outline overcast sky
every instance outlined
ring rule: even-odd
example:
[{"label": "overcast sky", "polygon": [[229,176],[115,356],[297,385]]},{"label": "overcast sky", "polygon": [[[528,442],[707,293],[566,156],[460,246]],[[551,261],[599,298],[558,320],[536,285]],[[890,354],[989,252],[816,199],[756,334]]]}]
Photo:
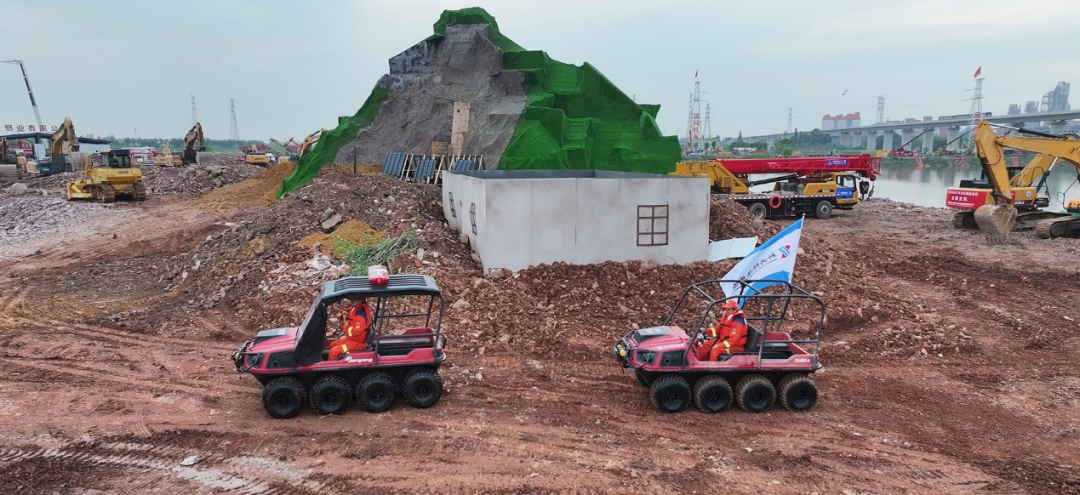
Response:
[{"label": "overcast sky", "polygon": [[[299,138],[321,127],[334,128],[338,116],[354,114],[388,65],[386,60],[425,38],[443,10],[481,5],[495,16],[504,34],[526,48],[544,50],[557,60],[577,65],[588,61],[638,102],[662,104],[658,120],[664,134],[684,136],[695,70],[701,83],[702,100],[711,103],[712,131],[719,137],[784,132],[791,107],[794,127],[804,131],[820,126],[822,115],[860,111],[865,124],[874,120],[878,95],[885,95],[885,116],[894,119],[969,113],[974,69],[983,66],[985,111],[1005,113],[1008,104],[1039,99],[1059,81],[1080,82],[1080,56],[1076,47],[1075,21],[1080,18],[1080,0],[907,0],[899,3],[852,0],[689,1],[683,0],[490,0],[485,3],[433,0],[0,0],[5,21],[0,33],[0,58],[25,61],[45,124],[52,126],[71,116],[80,134],[179,138],[190,126],[190,95],[196,95],[198,116],[209,138],[230,137],[229,98],[234,98],[241,139]],[[36,123],[17,65],[0,64],[0,125]]]}]

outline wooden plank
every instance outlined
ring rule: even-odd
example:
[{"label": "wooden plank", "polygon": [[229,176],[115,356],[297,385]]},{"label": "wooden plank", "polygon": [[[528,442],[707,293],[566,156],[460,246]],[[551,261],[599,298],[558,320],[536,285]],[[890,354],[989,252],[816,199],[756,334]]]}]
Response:
[{"label": "wooden plank", "polygon": [[469,124],[469,115],[470,107],[469,103],[461,102],[455,102],[454,105],[451,140],[449,150],[449,155],[460,155],[464,154]]}]

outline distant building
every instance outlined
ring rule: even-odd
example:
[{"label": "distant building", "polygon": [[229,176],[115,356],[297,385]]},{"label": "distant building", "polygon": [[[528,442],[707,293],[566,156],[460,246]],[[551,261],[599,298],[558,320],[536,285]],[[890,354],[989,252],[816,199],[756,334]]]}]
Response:
[{"label": "distant building", "polygon": [[1021,109],[1019,104],[1009,104],[1007,114],[1011,116],[1014,115],[1020,115],[1021,113]]},{"label": "distant building", "polygon": [[1071,110],[1069,103],[1069,94],[1070,84],[1063,81],[1058,83],[1054,89],[1044,95],[1042,100],[1041,111],[1046,112],[1068,111]]},{"label": "distant building", "polygon": [[824,115],[822,121],[821,130],[832,130],[849,128],[861,126],[861,119],[860,112],[855,112],[855,113],[831,115]]},{"label": "distant building", "polygon": [[1038,102],[1034,101],[1026,101],[1024,109],[1024,114],[1035,114],[1039,113],[1039,106]]}]

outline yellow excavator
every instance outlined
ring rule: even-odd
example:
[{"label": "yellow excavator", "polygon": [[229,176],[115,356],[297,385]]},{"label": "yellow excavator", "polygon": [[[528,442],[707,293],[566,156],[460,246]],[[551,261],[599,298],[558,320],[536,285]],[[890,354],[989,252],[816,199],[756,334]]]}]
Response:
[{"label": "yellow excavator", "polygon": [[[983,169],[993,188],[991,192],[995,204],[980,206],[974,213],[975,222],[990,242],[1002,242],[1014,227],[1018,218],[1017,201],[1007,169],[1004,149],[1008,148],[1047,155],[1072,164],[1080,174],[1080,138],[1075,135],[1065,135],[1061,136],[1023,129],[1014,129],[1029,136],[1006,135],[998,136],[992,129],[993,124],[984,121],[979,123],[975,133],[976,151]],[[1080,231],[1080,199],[1067,199],[1063,202],[1066,211],[1057,213],[1055,218],[1040,219],[1035,225],[1036,234],[1043,238],[1058,237],[1072,231]]]},{"label": "yellow excavator", "polygon": [[197,163],[197,152],[202,152],[206,151],[205,140],[201,123],[196,122],[192,128],[185,134],[185,147],[182,158],[182,163],[185,165]]},{"label": "yellow excavator", "polygon": [[[1039,193],[1046,189],[1046,184],[1049,174],[1059,159],[1051,155],[1038,154],[1024,167],[1012,166],[1006,167],[1012,192],[1013,206],[1019,211],[1012,231],[1033,229],[1040,220],[1060,217],[1062,213],[1045,211],[1041,209],[1049,206],[1050,197]],[[959,229],[979,229],[974,217],[975,211],[982,206],[996,204],[993,185],[984,172],[982,178],[961,180],[959,187],[948,188],[946,194],[946,207],[957,210],[952,219],[953,227]]]},{"label": "yellow excavator", "polygon": [[258,146],[259,145],[253,144],[245,151],[245,162],[251,164],[267,167],[270,162],[268,154],[264,151],[259,151]]},{"label": "yellow excavator", "polygon": [[300,147],[297,158],[298,160],[311,151],[313,147],[317,144],[321,137],[321,134],[327,130],[323,128],[306,137]]},{"label": "yellow excavator", "polygon": [[101,202],[113,202],[117,196],[124,196],[137,201],[144,201],[147,197],[147,191],[145,186],[141,181],[142,177],[141,170],[132,166],[130,154],[130,150],[105,150],[90,154],[85,157],[84,178],[66,185],[67,200],[80,199],[91,199]]},{"label": "yellow excavator", "polygon": [[79,144],[71,118],[66,118],[60,127],[51,137],[49,151],[50,160],[47,165],[41,161],[38,165],[38,171],[43,175],[65,172],[65,156],[69,153],[79,151]]}]

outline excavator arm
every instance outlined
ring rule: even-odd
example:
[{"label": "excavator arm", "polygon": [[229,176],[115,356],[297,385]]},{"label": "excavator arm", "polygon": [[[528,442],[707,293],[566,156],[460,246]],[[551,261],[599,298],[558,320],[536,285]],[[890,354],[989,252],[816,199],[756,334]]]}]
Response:
[{"label": "excavator arm", "polygon": [[64,122],[56,132],[51,136],[50,149],[51,160],[55,163],[62,163],[63,147],[64,143],[68,143],[70,151],[79,151],[79,146],[77,136],[76,136],[72,120],[69,118],[65,118]]},{"label": "excavator arm", "polygon": [[320,130],[313,133],[306,137],[299,150],[298,159],[310,152],[310,151],[320,139],[322,134],[326,129],[324,128]]},{"label": "excavator arm", "polygon": [[197,122],[187,133],[185,137],[185,148],[182,157],[182,163],[185,165],[197,163],[197,151],[205,151],[205,142],[201,123]]},{"label": "excavator arm", "polygon": [[1011,188],[1028,187],[1047,174],[1058,161],[1056,157],[1044,154],[1038,154],[1019,172],[1010,179]]},{"label": "excavator arm", "polygon": [[[1000,136],[995,134],[990,123],[983,120],[977,127],[974,138],[978,157],[986,175],[990,181],[995,204],[979,207],[975,213],[975,221],[991,242],[1001,242],[1013,228],[1018,212],[1013,205],[1012,188],[1021,184],[1024,179],[1019,176],[1010,181],[1004,150],[1008,148],[1045,155],[1050,161],[1050,167],[1057,159],[1074,165],[1080,173],[1080,139],[1072,135],[1058,136],[1018,128],[1018,132],[1029,136],[1008,135]],[[1036,175],[1036,168],[1029,164],[1021,174],[1028,174],[1028,184]]]}]

